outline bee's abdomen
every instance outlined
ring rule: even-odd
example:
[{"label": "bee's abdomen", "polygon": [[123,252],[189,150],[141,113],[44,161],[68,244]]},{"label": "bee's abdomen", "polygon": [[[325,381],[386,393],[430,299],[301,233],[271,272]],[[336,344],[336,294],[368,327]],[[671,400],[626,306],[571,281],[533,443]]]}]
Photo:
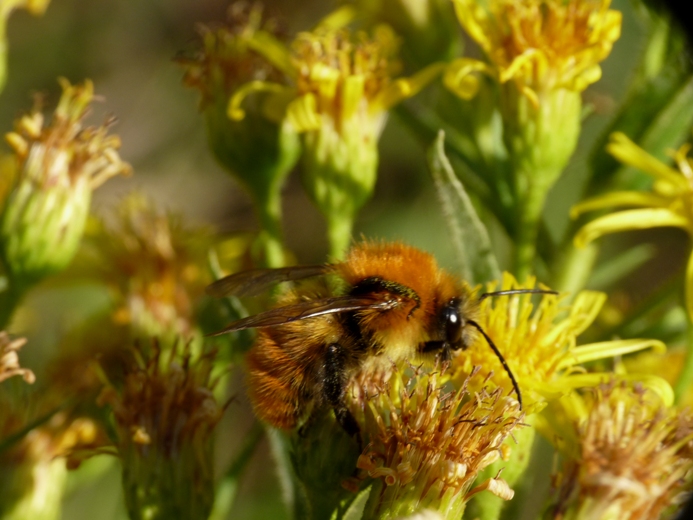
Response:
[{"label": "bee's abdomen", "polygon": [[256,414],[262,420],[279,429],[289,430],[296,427],[306,408],[312,402],[312,394],[305,365],[291,358],[291,339],[287,339],[278,328],[260,332],[256,343],[247,355],[248,371],[248,393]]}]

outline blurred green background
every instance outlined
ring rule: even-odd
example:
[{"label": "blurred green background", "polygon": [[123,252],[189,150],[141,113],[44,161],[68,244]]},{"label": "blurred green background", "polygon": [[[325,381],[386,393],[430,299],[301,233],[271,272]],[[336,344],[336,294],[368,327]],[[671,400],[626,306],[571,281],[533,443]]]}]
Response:
[{"label": "blurred green background", "polygon": [[[90,77],[103,101],[95,106],[93,122],[100,122],[109,114],[119,119],[113,131],[122,137],[121,156],[134,167],[134,177],[113,179],[95,193],[93,212],[104,216],[128,192],[139,189],[153,198],[160,207],[184,215],[191,224],[212,224],[223,233],[257,230],[250,201],[237,182],[217,165],[208,151],[202,119],[197,112],[198,93],[181,86],[182,70],[172,60],[177,53],[195,48],[195,23],[223,22],[229,2],[220,0],[53,0],[44,16],[36,19],[21,10],[8,21],[9,58],[8,81],[0,101],[0,124],[3,131],[10,131],[13,119],[32,106],[34,93],[44,94],[50,107],[60,94],[56,77],[64,76],[74,83]],[[357,218],[356,235],[403,240],[433,252],[445,266],[454,266],[452,246],[426,168],[424,144],[415,140],[392,114],[381,141],[381,164],[374,196]],[[624,13],[623,34],[603,66],[603,79],[585,91],[585,99],[596,108],[586,120],[576,156],[550,195],[545,216],[555,230],[568,225],[567,207],[575,203],[589,151],[622,99],[645,43],[643,26],[628,0],[617,0],[612,6]],[[18,320],[31,342],[22,356],[40,374],[41,365],[51,357],[54,339],[107,302],[102,293],[90,286],[65,287],[56,282],[45,284],[31,295],[28,312]],[[127,518],[120,494],[118,465],[114,459],[104,455],[88,461],[72,475],[62,518],[78,520]],[[643,242],[651,242],[659,253],[616,287],[604,288],[637,300],[680,271],[685,261],[687,246],[682,231],[659,229],[654,232],[630,233],[612,236],[603,241],[605,252]],[[287,244],[299,263],[324,262],[327,249],[323,219],[304,194],[297,176],[291,176],[284,190],[284,220]],[[229,518],[274,518],[283,512],[268,446],[263,443],[253,458]],[[231,460],[253,420],[237,372],[232,391],[239,398],[230,406],[218,431],[219,470]],[[292,32],[309,28],[338,2],[276,0],[264,4]],[[488,222],[500,260],[507,262],[507,243],[494,222]]]}]

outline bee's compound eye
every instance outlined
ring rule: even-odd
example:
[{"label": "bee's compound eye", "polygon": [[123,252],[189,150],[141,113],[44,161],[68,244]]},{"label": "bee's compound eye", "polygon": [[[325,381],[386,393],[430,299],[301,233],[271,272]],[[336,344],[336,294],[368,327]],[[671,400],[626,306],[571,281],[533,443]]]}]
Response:
[{"label": "bee's compound eye", "polygon": [[460,312],[459,308],[453,301],[451,303],[445,306],[442,311],[442,319],[444,327],[446,342],[455,350],[461,348],[461,344],[462,330],[465,324]]}]

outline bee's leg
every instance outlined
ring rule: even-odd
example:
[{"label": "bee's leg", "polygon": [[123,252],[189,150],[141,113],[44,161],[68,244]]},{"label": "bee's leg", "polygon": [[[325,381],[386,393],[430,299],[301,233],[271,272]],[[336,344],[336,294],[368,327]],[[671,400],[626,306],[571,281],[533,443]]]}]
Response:
[{"label": "bee's leg", "polygon": [[342,348],[338,343],[328,345],[325,357],[323,386],[326,399],[334,410],[336,420],[345,431],[356,440],[360,451],[362,450],[362,441],[358,424],[353,415],[344,403],[345,387],[347,382],[346,371],[347,368],[345,356]]},{"label": "bee's leg", "polygon": [[435,353],[442,362],[451,361],[451,350],[449,344],[445,341],[428,341],[419,345],[419,352],[424,354],[429,353]]}]

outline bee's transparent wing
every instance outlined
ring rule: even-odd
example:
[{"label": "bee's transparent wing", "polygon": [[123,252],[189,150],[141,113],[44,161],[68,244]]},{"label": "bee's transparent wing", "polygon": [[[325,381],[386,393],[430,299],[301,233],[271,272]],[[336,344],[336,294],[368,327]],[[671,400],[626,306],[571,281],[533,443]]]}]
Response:
[{"label": "bee's transparent wing", "polygon": [[276,326],[296,321],[328,314],[373,309],[385,311],[393,309],[400,305],[400,300],[388,295],[374,295],[352,296],[347,295],[320,299],[303,301],[285,306],[272,309],[234,322],[225,328],[209,336],[216,336],[231,332],[252,328],[259,328]]},{"label": "bee's transparent wing", "polygon": [[215,297],[222,297],[230,295],[243,296],[258,295],[276,283],[292,281],[322,275],[334,270],[334,266],[327,264],[325,265],[316,265],[296,266],[272,269],[252,269],[229,275],[214,282],[206,288],[208,294]]}]

